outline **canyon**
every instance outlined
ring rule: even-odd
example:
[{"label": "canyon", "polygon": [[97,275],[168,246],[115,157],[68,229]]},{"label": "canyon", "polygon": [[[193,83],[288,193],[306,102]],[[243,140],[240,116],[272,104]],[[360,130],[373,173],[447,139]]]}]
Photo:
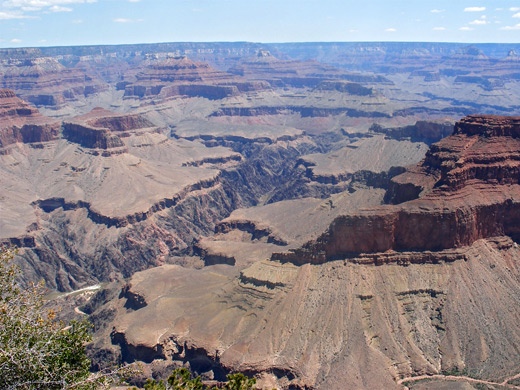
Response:
[{"label": "canyon", "polygon": [[144,376],[166,377],[172,368],[185,366],[211,384],[233,371],[256,377],[261,388],[306,389],[442,388],[450,372],[471,388],[488,383],[514,387],[520,360],[517,300],[520,296],[520,197],[520,101],[517,72],[519,45],[476,45],[400,43],[274,44],[236,43],[168,43],[138,45],[11,49],[0,49],[0,205],[0,244],[18,246],[16,261],[23,271],[23,285],[44,280],[51,297],[49,304],[63,307],[63,319],[87,317],[94,325],[94,341],[87,347],[95,369],[131,362],[143,362]]}]

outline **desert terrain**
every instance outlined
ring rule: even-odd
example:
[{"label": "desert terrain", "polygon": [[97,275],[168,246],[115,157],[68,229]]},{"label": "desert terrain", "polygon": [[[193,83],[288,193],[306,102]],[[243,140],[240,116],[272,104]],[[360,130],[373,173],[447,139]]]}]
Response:
[{"label": "desert terrain", "polygon": [[245,43],[188,43],[0,49],[0,244],[18,246],[16,261],[23,271],[23,284],[44,280],[53,304],[63,307],[63,318],[87,318],[94,324],[94,341],[87,347],[95,368],[142,361],[146,376],[163,377],[176,367],[186,367],[207,381],[219,381],[232,371],[256,377],[260,387],[286,389],[520,389],[519,315],[520,283],[520,75],[520,44],[366,43],[257,44]]}]

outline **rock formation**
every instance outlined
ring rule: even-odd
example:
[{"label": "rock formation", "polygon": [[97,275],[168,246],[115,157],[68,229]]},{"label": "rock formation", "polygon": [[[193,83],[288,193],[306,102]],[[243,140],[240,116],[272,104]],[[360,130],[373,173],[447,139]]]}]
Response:
[{"label": "rock formation", "polygon": [[272,85],[276,87],[288,86],[301,88],[301,87],[340,88],[348,88],[350,92],[366,94],[370,92],[365,90],[360,86],[336,83],[322,84],[324,80],[338,79],[358,83],[385,83],[392,84],[389,80],[381,76],[369,75],[350,72],[346,72],[332,66],[312,60],[303,61],[293,60],[284,60],[276,58],[268,50],[259,50],[256,56],[251,58],[242,60],[240,64],[234,67],[229,69],[229,72],[253,80],[266,80]]},{"label": "rock formation", "polygon": [[268,84],[260,82],[249,82],[227,73],[216,70],[206,63],[192,61],[186,57],[176,57],[153,63],[148,65],[140,72],[136,74],[136,81],[125,85],[125,97],[133,97],[160,96],[164,98],[181,95],[205,97],[209,99],[220,99],[244,92],[265,89]]},{"label": "rock formation", "polygon": [[[422,163],[395,178],[394,203],[410,182],[423,190],[405,203],[374,207],[337,216],[335,208],[356,204],[364,195],[357,192],[327,201],[293,200],[235,213],[218,225],[215,240],[200,243],[207,267],[200,270],[166,266],[138,273],[123,287],[119,300],[101,301],[87,308],[104,331],[91,353],[118,361],[144,361],[155,371],[182,364],[208,379],[222,379],[228,371],[241,371],[257,377],[263,386],[290,389],[317,389],[400,388],[398,381],[402,377],[464,370],[470,376],[498,383],[516,375],[520,356],[515,346],[520,334],[515,322],[520,313],[515,302],[520,296],[520,251],[517,246],[519,210],[519,118],[473,115],[458,122],[452,135],[433,145]],[[334,218],[326,232],[295,250],[281,251],[302,239],[314,235],[306,221],[311,218],[324,228],[323,218]]]},{"label": "rock formation", "polygon": [[47,57],[36,57],[0,63],[0,87],[13,89],[17,94],[35,105],[48,106],[54,106],[62,104],[67,100],[75,100],[104,90],[108,87],[100,81],[89,76],[79,69],[67,68],[60,64],[56,59]]},{"label": "rock formation", "polygon": [[181,364],[208,379],[222,379],[233,370],[256,376],[264,388],[301,389],[394,389],[404,377],[458,370],[474,377],[499,383],[518,374],[520,252],[518,248],[518,119],[472,115],[458,122],[452,135],[452,124],[462,116],[480,112],[520,115],[520,79],[516,54],[520,45],[479,45],[461,50],[459,44],[409,43],[353,43],[269,44],[264,47],[250,43],[174,43],[137,45],[0,50],[0,72],[38,105],[46,100],[58,105],[40,108],[51,120],[5,91],[0,99],[0,186],[0,242],[19,246],[16,260],[23,270],[25,283],[44,279],[48,288],[64,292],[103,282],[113,282],[72,315],[88,313],[98,332],[91,349],[96,365],[142,360],[158,377]]},{"label": "rock formation", "polygon": [[7,146],[18,142],[27,143],[39,143],[52,140],[57,138],[60,130],[60,123],[50,118],[45,117],[36,109],[17,97],[12,90],[4,89],[0,91],[0,153],[8,153]]},{"label": "rock formation", "polygon": [[145,131],[145,132],[158,131],[157,127],[145,118],[137,114],[123,115],[114,113],[99,107],[96,107],[89,113],[75,117],[70,121],[64,122],[64,129],[63,134],[65,138],[72,142],[78,143],[85,147],[92,149],[101,149],[104,156],[114,153],[122,153],[127,151],[120,137],[127,137],[133,133]]},{"label": "rock formation", "polygon": [[[476,240],[504,235],[516,238],[519,232],[517,221],[520,216],[520,161],[518,157],[520,149],[520,118],[489,116],[469,116],[458,122],[452,135],[433,145],[428,152],[424,161],[418,167],[395,178],[389,201],[395,203],[405,199],[410,201],[396,206],[387,206],[366,210],[359,214],[339,217],[332,223],[327,232],[315,241],[305,244],[301,249],[289,254],[275,254],[273,258],[301,263],[319,263],[336,258],[355,257],[361,254],[380,253],[370,257],[375,261],[385,261],[390,258],[394,261],[414,261],[414,257],[407,255],[401,260],[399,253],[406,252],[439,251],[439,261],[443,260],[443,251],[472,245]],[[421,182],[426,184],[414,193],[419,199],[406,199],[410,186],[419,187]]]}]

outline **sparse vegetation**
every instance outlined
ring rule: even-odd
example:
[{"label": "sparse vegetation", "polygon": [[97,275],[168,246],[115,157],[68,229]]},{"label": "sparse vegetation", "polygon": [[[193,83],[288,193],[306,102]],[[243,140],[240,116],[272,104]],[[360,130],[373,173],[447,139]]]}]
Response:
[{"label": "sparse vegetation", "polygon": [[67,326],[55,319],[56,313],[52,310],[45,309],[43,300],[44,290],[43,282],[23,289],[16,280],[20,272],[17,266],[12,263],[15,249],[0,248],[0,388],[29,390],[34,389],[45,390],[60,389],[81,390],[105,388],[114,380],[115,374],[125,371],[125,369],[107,373],[90,374],[91,363],[85,352],[85,345],[90,339],[90,325],[87,321],[73,322]]},{"label": "sparse vegetation", "polygon": [[[251,390],[255,389],[256,379],[248,377],[241,373],[238,373],[227,375],[228,381],[220,387],[214,386],[207,386],[203,384],[200,377],[193,378],[190,372],[185,368],[181,368],[173,371],[166,383],[161,380],[158,382],[149,378],[144,387],[145,390]],[[137,390],[135,387],[133,390]]]}]

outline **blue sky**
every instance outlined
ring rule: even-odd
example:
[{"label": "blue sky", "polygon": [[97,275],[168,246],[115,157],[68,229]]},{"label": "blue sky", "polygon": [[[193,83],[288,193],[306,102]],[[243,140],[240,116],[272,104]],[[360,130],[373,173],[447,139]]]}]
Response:
[{"label": "blue sky", "polygon": [[297,42],[310,41],[429,41],[452,42],[495,42],[520,43],[520,1],[502,0],[469,1],[463,0],[297,0],[10,0],[0,0],[0,47],[53,46],[58,45],[113,44],[156,42],[205,41]]}]

